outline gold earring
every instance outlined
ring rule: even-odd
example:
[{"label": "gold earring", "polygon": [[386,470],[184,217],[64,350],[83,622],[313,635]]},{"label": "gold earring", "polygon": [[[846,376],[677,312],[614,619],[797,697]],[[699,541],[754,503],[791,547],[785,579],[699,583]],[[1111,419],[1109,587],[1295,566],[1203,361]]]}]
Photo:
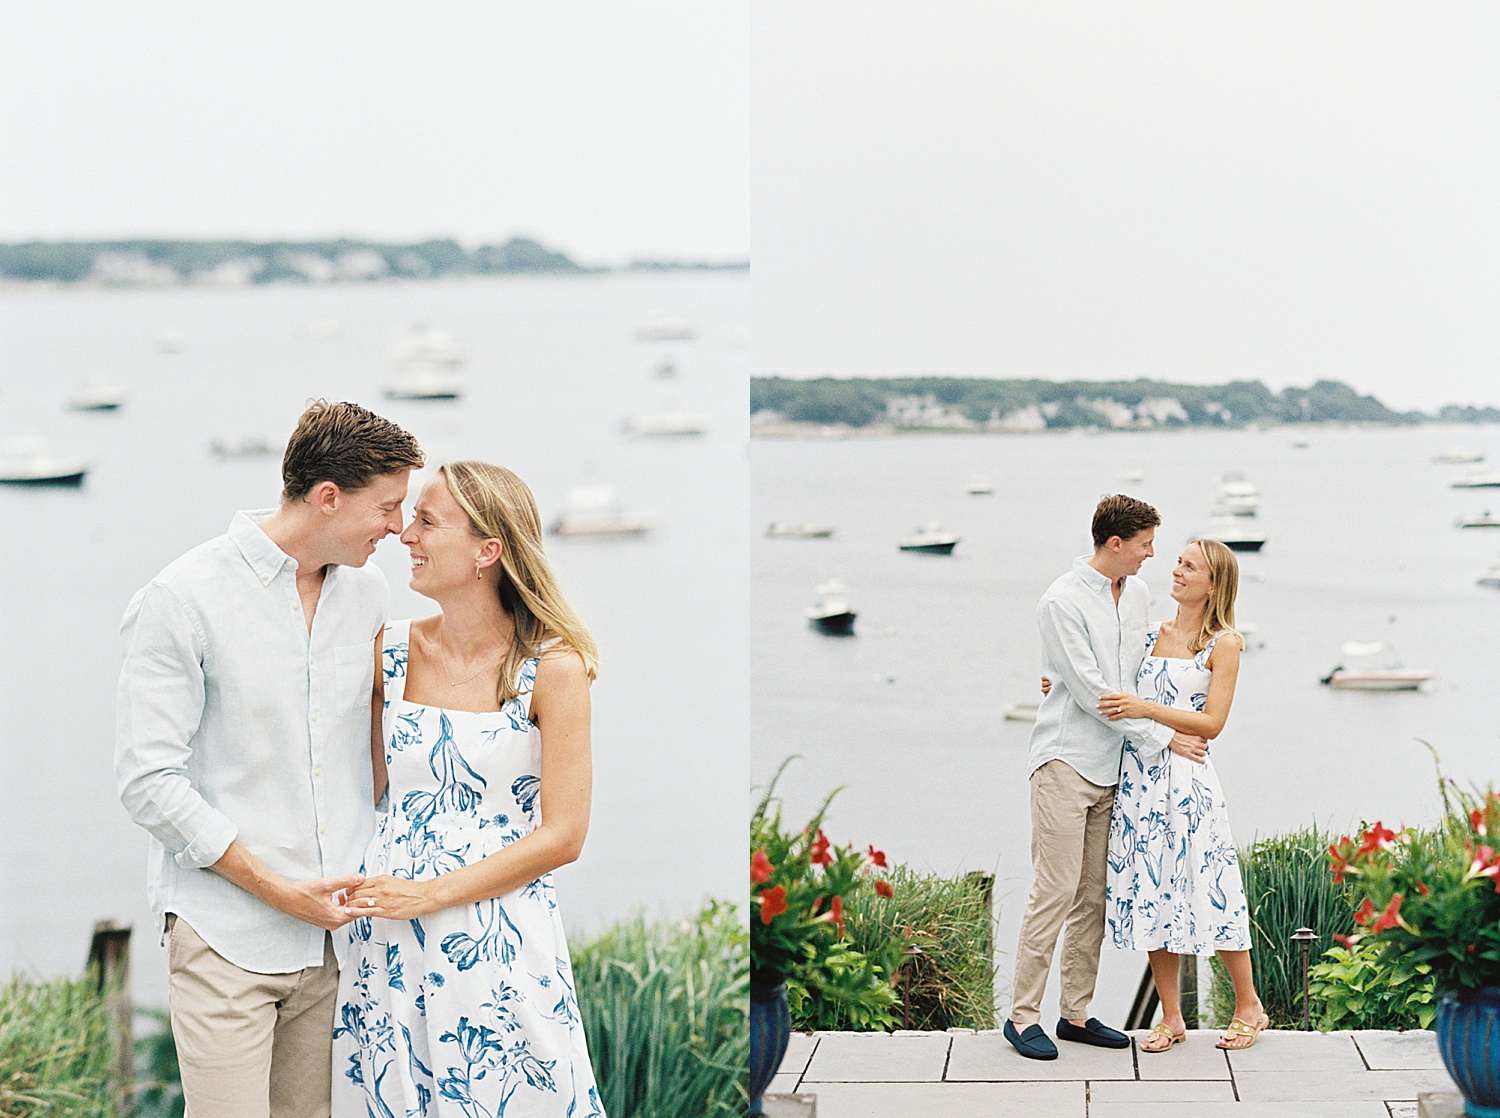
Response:
[{"label": "gold earring", "polygon": [[482,577],[482,572],[479,558],[476,557],[476,563],[475,567],[476,573],[476,580],[480,580]]}]

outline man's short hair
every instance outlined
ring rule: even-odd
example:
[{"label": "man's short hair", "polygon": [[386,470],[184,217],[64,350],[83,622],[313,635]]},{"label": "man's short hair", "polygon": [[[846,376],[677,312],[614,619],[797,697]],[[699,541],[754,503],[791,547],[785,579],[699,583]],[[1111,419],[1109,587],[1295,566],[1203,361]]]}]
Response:
[{"label": "man's short hair", "polygon": [[307,494],[317,484],[327,479],[345,490],[360,490],[382,475],[421,468],[425,458],[415,439],[404,429],[354,403],[317,399],[308,404],[287,444],[282,464],[283,500],[295,500]]},{"label": "man's short hair", "polygon": [[1105,495],[1098,503],[1092,521],[1092,539],[1096,549],[1104,546],[1110,538],[1117,536],[1127,540],[1140,532],[1160,525],[1160,516],[1155,508],[1146,503],[1123,494]]}]

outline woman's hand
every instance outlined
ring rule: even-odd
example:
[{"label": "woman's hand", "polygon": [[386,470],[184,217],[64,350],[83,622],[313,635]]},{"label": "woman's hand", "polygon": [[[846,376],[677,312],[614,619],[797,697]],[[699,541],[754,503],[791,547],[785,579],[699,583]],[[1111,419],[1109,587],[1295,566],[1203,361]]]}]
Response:
[{"label": "woman's hand", "polygon": [[351,918],[366,917],[378,917],[388,919],[412,919],[426,915],[443,907],[436,899],[433,881],[418,882],[384,875],[367,879],[348,891],[344,912]]},{"label": "woman's hand", "polygon": [[1123,718],[1151,718],[1150,702],[1135,695],[1121,692],[1107,692],[1101,695],[1098,705],[1099,712],[1111,721]]}]

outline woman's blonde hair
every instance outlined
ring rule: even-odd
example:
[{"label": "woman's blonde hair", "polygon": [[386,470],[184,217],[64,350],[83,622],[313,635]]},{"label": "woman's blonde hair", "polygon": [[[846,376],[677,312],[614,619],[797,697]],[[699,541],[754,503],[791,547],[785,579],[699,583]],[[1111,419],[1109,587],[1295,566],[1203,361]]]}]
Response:
[{"label": "woman's blonde hair", "polygon": [[1211,538],[1197,538],[1189,543],[1198,546],[1205,559],[1211,583],[1211,587],[1201,629],[1189,642],[1189,651],[1196,653],[1203,650],[1216,635],[1230,632],[1238,641],[1243,652],[1244,639],[1235,629],[1234,610],[1238,585],[1238,562],[1232,550],[1222,542]]},{"label": "woman's blonde hair", "polygon": [[541,520],[533,495],[525,483],[509,469],[467,459],[438,467],[453,497],[469,519],[471,529],[478,538],[496,538],[502,542],[498,591],[501,603],[514,622],[514,638],[501,665],[497,693],[501,705],[518,696],[517,683],[523,662],[538,655],[542,644],[553,637],[582,657],[590,680],[597,677],[598,655],[594,638],[561,591],[543,549]]}]

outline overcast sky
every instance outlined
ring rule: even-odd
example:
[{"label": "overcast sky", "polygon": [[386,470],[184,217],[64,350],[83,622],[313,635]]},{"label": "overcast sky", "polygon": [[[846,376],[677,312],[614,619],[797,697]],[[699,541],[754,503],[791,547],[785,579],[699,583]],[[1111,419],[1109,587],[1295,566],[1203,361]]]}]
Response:
[{"label": "overcast sky", "polygon": [[1116,378],[1149,376],[1203,383],[1257,377],[1277,388],[1330,376],[1401,407],[1500,400],[1500,6],[1489,3],[1268,2],[1234,3],[917,2],[761,0],[756,6],[753,101],[755,362],[758,371],[800,376],[918,374]]},{"label": "overcast sky", "polygon": [[0,239],[160,236],[322,237],[339,234],[390,240],[450,235],[478,243],[526,233],[588,261],[620,262],[636,254],[742,259],[748,255],[748,33],[742,4],[685,0],[428,3],[157,0],[7,0],[0,10],[0,166]]}]

